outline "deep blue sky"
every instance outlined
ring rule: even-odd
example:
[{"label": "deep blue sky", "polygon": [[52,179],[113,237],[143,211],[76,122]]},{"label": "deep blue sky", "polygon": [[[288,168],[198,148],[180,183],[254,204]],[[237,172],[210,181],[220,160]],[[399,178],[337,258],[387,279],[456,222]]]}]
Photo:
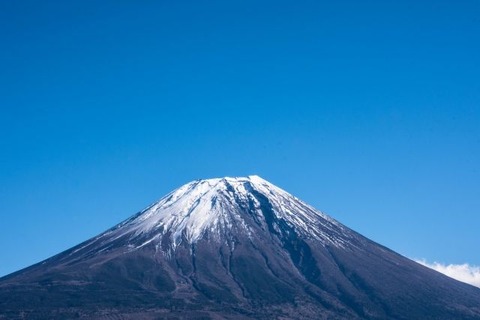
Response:
[{"label": "deep blue sky", "polygon": [[7,274],[57,253],[99,233],[126,218],[177,187],[193,179],[258,174],[370,238],[408,256],[447,263],[468,263],[480,265],[480,170],[480,1],[166,1],[0,1],[0,275]]}]

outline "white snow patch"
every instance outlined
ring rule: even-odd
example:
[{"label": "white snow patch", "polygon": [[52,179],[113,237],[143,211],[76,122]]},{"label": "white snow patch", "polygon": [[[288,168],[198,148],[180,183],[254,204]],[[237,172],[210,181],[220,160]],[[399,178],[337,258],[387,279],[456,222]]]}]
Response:
[{"label": "white snow patch", "polygon": [[[251,237],[253,231],[242,212],[252,209],[257,215],[256,219],[265,224],[265,218],[260,198],[256,199],[255,192],[261,194],[268,199],[273,213],[277,219],[284,220],[288,225],[307,238],[313,238],[342,247],[344,242],[337,230],[343,230],[343,226],[331,218],[263,179],[257,176],[248,177],[232,178],[228,177],[194,181],[186,184],[168,194],[157,202],[148,207],[136,216],[124,222],[114,229],[108,232],[108,239],[118,239],[126,236],[130,239],[142,239],[142,243],[137,243],[135,247],[140,248],[156,240],[156,247],[161,248],[158,244],[162,239],[161,235],[169,235],[172,245],[168,250],[173,250],[183,241],[194,243],[207,234],[211,239],[226,240],[224,236],[229,234],[232,229]],[[325,231],[333,228],[337,231],[327,235]],[[277,224],[274,229],[280,230]]]}]

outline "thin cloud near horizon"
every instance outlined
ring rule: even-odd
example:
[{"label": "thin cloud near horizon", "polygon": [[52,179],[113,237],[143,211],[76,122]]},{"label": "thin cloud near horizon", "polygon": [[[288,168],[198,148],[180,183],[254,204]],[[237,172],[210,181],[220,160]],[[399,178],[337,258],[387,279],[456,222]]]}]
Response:
[{"label": "thin cloud near horizon", "polygon": [[418,263],[432,269],[444,274],[452,278],[457,280],[480,288],[480,266],[471,265],[467,263],[461,264],[445,264],[437,262],[430,263],[423,259],[413,259]]}]

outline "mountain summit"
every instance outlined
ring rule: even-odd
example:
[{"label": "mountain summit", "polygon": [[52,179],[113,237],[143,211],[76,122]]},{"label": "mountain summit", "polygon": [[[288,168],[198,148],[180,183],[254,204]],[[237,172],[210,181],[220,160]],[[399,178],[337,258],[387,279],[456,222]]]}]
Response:
[{"label": "mountain summit", "polygon": [[263,232],[267,230],[275,234],[283,232],[282,226],[287,227],[306,238],[314,238],[326,243],[340,245],[347,241],[348,231],[333,219],[302,202],[283,190],[257,176],[250,176],[245,178],[223,178],[193,181],[175,190],[157,202],[104,235],[102,239],[109,239],[128,238],[129,245],[134,245],[138,248],[151,243],[156,243],[158,249],[164,252],[166,248],[170,252],[182,243],[195,244],[201,239],[207,239],[218,243],[226,242],[234,246],[235,237],[241,235],[253,240],[253,233]]},{"label": "mountain summit", "polygon": [[0,319],[54,319],[77,318],[100,319],[365,319],[480,319],[480,289],[454,280],[418,264],[364,237],[258,176],[223,178],[193,181],[175,190],[137,214],[94,238],[44,261],[0,279]]}]

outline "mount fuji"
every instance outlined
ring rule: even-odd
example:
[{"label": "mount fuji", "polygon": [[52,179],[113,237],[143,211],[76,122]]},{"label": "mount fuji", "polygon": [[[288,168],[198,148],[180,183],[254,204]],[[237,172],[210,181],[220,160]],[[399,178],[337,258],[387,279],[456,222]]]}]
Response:
[{"label": "mount fuji", "polygon": [[99,235],[53,257],[0,279],[0,319],[331,319],[480,319],[480,289],[454,280],[404,257],[366,238],[258,176],[198,180],[185,184],[130,218]]}]

